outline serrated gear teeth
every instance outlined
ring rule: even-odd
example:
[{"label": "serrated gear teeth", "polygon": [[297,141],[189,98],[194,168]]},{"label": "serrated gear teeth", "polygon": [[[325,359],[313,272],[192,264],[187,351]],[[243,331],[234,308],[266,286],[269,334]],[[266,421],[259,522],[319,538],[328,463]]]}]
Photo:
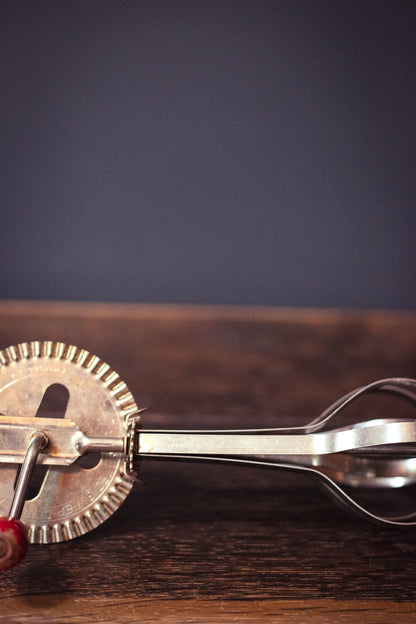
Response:
[{"label": "serrated gear teeth", "polygon": [[[34,416],[47,388],[56,384],[66,387],[69,395],[63,416],[74,421],[80,429],[90,436],[126,437],[127,433],[127,416],[139,412],[131,392],[126,385],[109,365],[88,351],[62,342],[46,341],[33,341],[9,347],[0,351],[0,411]],[[68,468],[64,466],[52,466],[48,468],[39,492],[33,499],[27,500],[21,517],[28,527],[29,541],[33,543],[54,543],[70,540],[86,533],[100,525],[117,510],[133,487],[136,474],[127,474],[122,453],[104,453],[98,463],[89,468],[74,464]],[[6,515],[9,507],[10,485],[15,479],[17,466],[0,462],[0,513]]]}]

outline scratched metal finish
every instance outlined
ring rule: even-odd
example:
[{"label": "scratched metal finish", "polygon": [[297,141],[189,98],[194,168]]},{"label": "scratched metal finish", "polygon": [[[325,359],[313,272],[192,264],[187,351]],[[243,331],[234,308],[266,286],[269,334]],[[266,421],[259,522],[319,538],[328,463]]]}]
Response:
[{"label": "scratched metal finish", "polygon": [[[46,390],[54,384],[65,386],[70,393],[65,412],[65,419],[76,421],[86,435],[94,435],[98,431],[104,436],[124,437],[125,433],[125,418],[128,413],[137,409],[133,399],[125,385],[108,365],[86,351],[60,343],[42,342],[20,344],[0,352],[0,413],[14,417],[35,416]],[[77,462],[69,467],[49,466],[38,494],[31,500],[26,500],[21,520],[29,527],[29,538],[32,543],[42,543],[66,541],[83,534],[102,523],[119,507],[131,489],[134,479],[125,474],[122,455],[113,453],[106,453],[101,456],[95,466],[88,468]],[[18,468],[14,465],[0,464],[0,514],[7,515],[12,498]]]}]

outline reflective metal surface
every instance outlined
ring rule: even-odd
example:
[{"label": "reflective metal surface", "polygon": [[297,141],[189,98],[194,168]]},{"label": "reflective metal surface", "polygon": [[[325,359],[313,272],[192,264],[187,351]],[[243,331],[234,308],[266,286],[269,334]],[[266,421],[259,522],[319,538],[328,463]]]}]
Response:
[{"label": "reflective metal surface", "polygon": [[390,444],[416,443],[416,421],[377,420],[365,422],[358,425],[320,433],[304,434],[258,434],[243,433],[225,434],[202,432],[183,433],[179,432],[141,432],[138,438],[137,452],[141,454],[180,455],[184,454],[217,456],[260,455],[289,456],[317,456],[344,452]]},{"label": "reflective metal surface", "polygon": [[[231,431],[141,431],[139,411],[128,388],[108,365],[86,351],[60,343],[34,342],[0,351],[0,512],[4,513],[16,495],[14,488],[18,466],[25,458],[33,431],[45,436],[49,442],[39,455],[38,465],[45,470],[38,491],[25,503],[22,518],[29,528],[31,542],[64,541],[85,533],[101,523],[118,508],[129,492],[135,479],[137,460],[146,458],[187,459],[275,467],[304,472],[317,477],[345,505],[369,519],[390,524],[416,524],[416,511],[400,515],[374,512],[361,503],[347,488],[363,489],[402,488],[416,483],[416,419],[405,418],[375,419],[333,429],[326,429],[336,415],[359,397],[374,392],[390,392],[416,402],[416,380],[400,378],[382,380],[348,393],[310,423],[302,427]],[[40,407],[47,393],[55,384],[64,387],[69,393],[67,402],[60,413],[45,418]]]},{"label": "reflective metal surface", "polygon": [[[0,412],[3,418],[23,419],[32,418],[46,428],[52,451],[66,438],[66,451],[69,443],[73,445],[72,456],[79,456],[74,444],[73,432],[77,441],[78,431],[89,437],[98,436],[117,440],[117,452],[102,452],[97,456],[95,465],[89,466],[76,461],[70,465],[49,465],[40,476],[39,491],[25,503],[21,518],[28,528],[30,541],[37,543],[64,541],[85,533],[105,521],[119,506],[131,490],[135,475],[126,474],[123,453],[119,452],[127,432],[126,418],[138,410],[131,393],[115,372],[97,357],[84,350],[58,343],[46,342],[32,342],[9,348],[0,352]],[[1,447],[7,449],[9,463],[0,462],[0,515],[7,515],[14,493],[14,486],[20,466],[11,460],[21,457],[21,446],[12,447],[16,428],[9,440],[3,428]],[[35,417],[47,389],[57,384],[65,387],[69,394],[63,414],[50,414],[51,418]],[[48,448],[40,456],[41,460],[48,456]]]}]

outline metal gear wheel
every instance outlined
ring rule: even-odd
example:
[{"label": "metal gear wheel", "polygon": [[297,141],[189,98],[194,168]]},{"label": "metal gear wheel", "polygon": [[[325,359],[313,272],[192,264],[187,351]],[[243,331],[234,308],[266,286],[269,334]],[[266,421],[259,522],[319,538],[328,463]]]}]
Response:
[{"label": "metal gear wheel", "polygon": [[[56,385],[67,389],[67,403],[61,416],[75,422],[82,431],[91,436],[126,437],[129,419],[138,412],[133,396],[125,384],[109,365],[87,351],[58,342],[40,341],[23,343],[0,351],[0,413],[16,417],[22,416],[31,417],[36,416],[47,390]],[[124,459],[120,453],[107,452],[95,457],[95,466],[79,460],[70,466],[48,466],[44,471],[38,493],[25,503],[22,520],[28,528],[30,543],[51,543],[69,540],[84,534],[102,523],[117,510],[132,488],[136,475],[126,470]],[[13,494],[18,468],[15,464],[0,463],[0,514],[7,514]]]}]

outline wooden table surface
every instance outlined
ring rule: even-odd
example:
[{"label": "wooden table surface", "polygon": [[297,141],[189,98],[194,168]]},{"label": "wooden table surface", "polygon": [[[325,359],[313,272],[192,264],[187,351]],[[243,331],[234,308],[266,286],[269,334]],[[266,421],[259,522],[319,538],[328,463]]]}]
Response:
[{"label": "wooden table surface", "polygon": [[[0,616],[1,622],[290,622],[416,622],[416,530],[386,528],[367,523],[337,507],[327,494],[305,476],[258,468],[144,460],[133,492],[114,516],[96,530],[70,543],[32,547],[22,565],[1,575]],[[142,419],[148,427],[257,427],[307,423],[346,391],[380,378],[395,376],[416,377],[416,315],[408,313],[351,312],[272,309],[17,302],[0,302],[0,348],[30,340],[58,340],[86,348],[108,362],[129,386],[139,405],[153,407]],[[363,419],[402,410],[402,402],[375,399],[362,401]]]}]

